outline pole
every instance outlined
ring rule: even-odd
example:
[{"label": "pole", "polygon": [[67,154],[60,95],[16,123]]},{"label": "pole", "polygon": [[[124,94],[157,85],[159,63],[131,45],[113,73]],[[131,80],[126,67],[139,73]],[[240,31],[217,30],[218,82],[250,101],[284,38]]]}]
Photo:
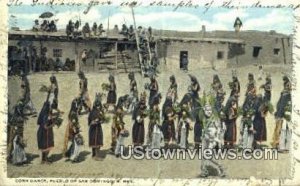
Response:
[{"label": "pole", "polygon": [[142,75],[144,75],[144,73],[142,65],[142,57],[140,51],[139,43],[139,39],[137,31],[135,18],[134,13],[133,7],[131,7],[132,14],[134,26],[135,34],[136,41],[138,53],[139,58],[139,62],[141,70]]},{"label": "pole", "polygon": [[108,13],[108,19],[107,26],[107,30],[106,34],[108,37],[109,27],[109,22],[110,14],[110,10]]},{"label": "pole", "polygon": [[118,59],[118,42],[116,42],[115,45],[116,54],[115,55],[115,68],[117,71],[118,67],[118,61],[117,63]]}]

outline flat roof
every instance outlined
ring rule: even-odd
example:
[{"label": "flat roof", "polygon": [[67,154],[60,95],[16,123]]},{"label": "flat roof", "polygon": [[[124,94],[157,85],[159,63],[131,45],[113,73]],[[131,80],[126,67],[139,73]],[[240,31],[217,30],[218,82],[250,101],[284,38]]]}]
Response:
[{"label": "flat roof", "polygon": [[205,38],[198,37],[200,38],[188,37],[174,37],[158,36],[153,36],[158,40],[164,40],[181,41],[186,41],[205,42],[212,42],[219,43],[217,42],[232,43],[243,44],[245,43],[244,40],[238,39],[219,38],[203,37]]},{"label": "flat roof", "polygon": [[[121,34],[115,33],[111,30],[108,35],[106,34],[102,36],[95,36],[91,35],[91,37],[83,38],[83,36],[82,35],[77,38],[73,38],[69,39],[66,34],[64,30],[60,30],[56,32],[36,31],[26,30],[10,30],[9,33],[9,40],[16,36],[19,38],[13,38],[16,39],[26,39],[26,37],[32,37],[33,40],[44,39],[50,40],[52,39],[66,41],[90,40],[109,41],[118,41],[122,42],[135,43],[135,41],[129,40],[125,36]],[[158,33],[153,32],[153,36],[155,40],[167,40],[180,41],[211,42],[215,42],[236,43],[240,43],[240,44],[244,43],[244,41],[240,39],[221,38],[209,37],[184,37],[181,36],[177,37],[170,37],[158,34],[160,33]]]}]

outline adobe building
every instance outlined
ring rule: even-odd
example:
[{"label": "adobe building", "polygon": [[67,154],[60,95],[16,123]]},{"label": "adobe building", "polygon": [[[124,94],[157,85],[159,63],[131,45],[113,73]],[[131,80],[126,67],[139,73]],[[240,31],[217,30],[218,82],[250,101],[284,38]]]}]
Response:
[{"label": "adobe building", "polygon": [[211,67],[218,68],[222,68],[255,64],[259,65],[274,64],[292,64],[292,36],[281,34],[274,31],[267,32],[255,31],[242,31],[238,33],[231,31],[219,31],[205,32],[205,26],[203,26],[202,31],[198,32],[159,31],[154,32],[154,35],[157,35],[159,56],[166,61],[166,65],[171,68],[180,68],[180,59],[183,54],[187,54],[189,61],[189,68],[207,68]]},{"label": "adobe building", "polygon": [[[122,69],[139,68],[137,54],[136,45],[134,41],[130,41],[123,36],[113,33],[108,36],[84,38],[80,37],[76,38],[68,38],[65,32],[61,31],[55,32],[49,32],[17,31],[9,31],[8,56],[13,58],[15,56],[10,52],[14,47],[23,48],[35,48],[38,55],[42,55],[43,48],[47,48],[47,52],[44,54],[47,59],[53,61],[58,58],[64,62],[68,57],[71,61],[75,61],[76,71],[82,70],[88,72],[92,72]],[[83,52],[87,52],[87,60],[82,61]]]},{"label": "adobe building", "polygon": [[[231,31],[217,31],[207,32],[204,25],[201,31],[197,32],[185,32],[162,30],[153,30],[154,48],[161,65],[165,65],[170,69],[180,69],[182,56],[187,55],[189,63],[188,68],[192,69],[203,68],[225,68],[233,66],[249,65],[254,64],[291,64],[292,60],[292,37],[272,31],[268,32],[252,31],[242,31],[238,33]],[[54,60],[58,58],[63,62],[68,58],[75,62],[75,71],[99,72],[111,70],[118,70],[122,72],[139,71],[140,67],[139,58],[136,41],[129,40],[122,35],[114,33],[108,34],[106,36],[85,38],[80,37],[76,38],[68,38],[64,31],[52,32],[47,32],[19,31],[13,30],[9,32],[8,53],[10,63],[14,63],[17,59],[16,55],[11,52],[16,47],[35,47],[37,54],[41,54],[44,47],[48,49],[44,55],[49,60]],[[85,50],[88,54],[87,60],[83,61],[82,56]]]},{"label": "adobe building", "polygon": [[268,32],[254,31],[242,31],[237,34],[235,32],[223,31],[216,31],[209,33],[211,37],[233,38],[237,38],[242,39],[245,43],[244,48],[244,52],[237,55],[233,49],[228,57],[230,61],[228,65],[232,66],[233,65],[265,64],[292,64],[292,48],[293,44],[291,35],[286,35],[277,33],[273,30]]}]

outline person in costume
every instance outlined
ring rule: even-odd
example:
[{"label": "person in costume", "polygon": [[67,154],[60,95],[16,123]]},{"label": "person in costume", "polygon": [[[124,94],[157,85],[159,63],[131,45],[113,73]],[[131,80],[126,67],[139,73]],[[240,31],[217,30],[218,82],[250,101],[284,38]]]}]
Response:
[{"label": "person in costume", "polygon": [[158,93],[159,89],[158,83],[154,75],[152,75],[150,79],[149,91],[150,91],[148,103],[151,110],[153,106],[152,103],[153,101],[152,100],[154,96]]},{"label": "person in costume", "polygon": [[244,103],[243,108],[243,113],[241,121],[240,133],[240,137],[239,144],[242,149],[244,149],[248,148],[252,149],[254,140],[253,120],[255,113],[255,100],[251,99],[249,99]]},{"label": "person in costume", "polygon": [[178,86],[174,75],[173,75],[169,77],[170,81],[170,85],[168,89],[167,97],[170,97],[173,104],[175,103],[178,98],[178,94],[177,92]]},{"label": "person in costume", "polygon": [[78,74],[80,80],[79,83],[79,89],[78,106],[78,112],[80,115],[83,107],[84,107],[85,111],[90,112],[91,108],[91,103],[88,92],[88,81],[85,75],[81,70]]},{"label": "person in costume", "polygon": [[30,86],[29,81],[26,75],[22,75],[21,80],[21,99],[24,103],[24,112],[26,113],[28,109],[29,113],[27,114],[31,115],[35,115],[36,117],[37,112],[33,104],[31,99]]},{"label": "person in costume", "polygon": [[100,149],[103,145],[103,134],[102,125],[105,121],[105,117],[102,105],[101,100],[99,96],[96,96],[96,98],[94,102],[93,107],[90,113],[89,112],[88,120],[89,130],[88,135],[89,133],[89,147],[93,148],[92,149],[92,158],[95,160],[101,160],[99,156],[100,156]]},{"label": "person in costume", "polygon": [[199,102],[199,95],[200,89],[201,91],[200,85],[196,77],[192,75],[189,75],[191,82],[191,83],[188,89],[192,99],[191,100],[191,105],[190,116],[192,120],[195,120],[196,117],[201,107],[201,106]]},{"label": "person in costume", "polygon": [[236,141],[236,120],[238,116],[237,107],[237,101],[235,97],[236,96],[233,96],[229,98],[225,106],[224,111],[226,117],[225,121],[226,129],[224,136],[224,145],[228,148],[232,148]]},{"label": "person in costume", "polygon": [[259,94],[257,97],[255,105],[255,114],[253,122],[254,132],[255,130],[254,137],[254,148],[260,148],[261,142],[265,142],[267,139],[267,133],[266,118],[267,114],[269,111],[270,110],[267,102],[264,101],[262,95]]},{"label": "person in costume", "polygon": [[272,84],[271,77],[269,74],[266,78],[266,80],[265,84],[261,85],[261,87],[260,88],[264,90],[264,96],[263,98],[265,102],[271,102],[271,97],[272,93],[271,95],[272,88]]},{"label": "person in costume", "polygon": [[53,128],[55,124],[53,121],[52,115],[53,115],[50,102],[48,100],[46,101],[45,101],[41,110],[38,117],[38,121],[37,123],[39,127],[38,128],[37,134],[38,148],[42,153],[42,159],[41,163],[43,164],[47,164],[51,163],[51,161],[48,157],[50,151],[54,146],[54,139]]},{"label": "person in costume", "polygon": [[114,138],[115,142],[113,140],[112,144],[115,143],[116,145],[115,144],[114,154],[118,157],[123,153],[124,155],[124,152],[121,151],[121,147],[124,146],[125,137],[126,139],[129,135],[129,131],[126,129],[125,128],[125,124],[123,120],[123,116],[124,112],[122,107],[119,102],[117,105],[116,112],[115,117],[114,115],[113,122],[114,126],[112,126],[112,138]]},{"label": "person in costume", "polygon": [[218,92],[223,86],[218,75],[216,73],[213,77],[213,84],[212,82],[211,87],[215,95],[217,95]]},{"label": "person in costume", "polygon": [[8,157],[6,158],[10,161],[15,165],[22,165],[25,163],[27,163],[27,159],[25,151],[26,143],[25,145],[23,133],[24,133],[24,125],[27,119],[23,112],[25,107],[24,103],[20,99],[17,104],[14,107],[14,111],[10,117],[9,116],[8,125],[8,133],[7,137],[8,141],[7,152]]},{"label": "person in costume", "polygon": [[240,94],[240,83],[237,76],[235,75],[233,75],[232,78],[232,82],[229,82],[229,86],[231,90],[230,97],[235,96],[238,101],[238,98]]},{"label": "person in costume", "polygon": [[163,115],[162,131],[163,133],[164,138],[165,148],[168,148],[171,143],[175,141],[176,141],[175,123],[175,121],[176,117],[177,117],[175,112],[172,107],[167,107],[164,112]]},{"label": "person in costume", "polygon": [[113,75],[109,75],[109,83],[107,87],[108,94],[107,95],[107,100],[105,106],[108,110],[110,106],[113,106],[115,110],[115,108],[117,99],[116,88],[116,86],[115,79]]},{"label": "person in costume", "polygon": [[250,95],[255,96],[256,94],[256,83],[254,77],[255,76],[251,73],[249,73],[248,76],[248,82],[246,90],[246,97]]},{"label": "person in costume", "polygon": [[[219,118],[214,114],[213,113],[213,109],[211,105],[210,105],[208,101],[204,104],[204,116],[203,120],[204,124],[203,134],[202,141],[202,150],[207,149],[215,149],[218,145],[220,142],[220,136],[222,131],[221,127],[222,125]],[[206,159],[204,155],[201,160],[201,164],[200,168],[201,174],[200,172],[200,177],[206,177],[210,176],[209,167],[214,169],[217,172],[217,176],[221,177],[225,177],[225,174],[222,166],[212,159]]]},{"label": "person in costume", "polygon": [[51,108],[52,111],[56,110],[58,114],[59,113],[62,113],[58,107],[58,96],[59,92],[58,83],[56,78],[53,74],[50,78],[50,82],[51,84],[48,88],[48,93],[47,100],[49,101]]},{"label": "person in costume", "polygon": [[133,71],[132,73],[131,71],[128,75],[128,77],[130,81],[129,85],[130,89],[129,96],[129,102],[128,109],[127,107],[129,113],[132,113],[134,109],[134,108],[138,101],[138,92],[137,85]]},{"label": "person in costume", "polygon": [[147,115],[146,110],[147,106],[146,105],[146,93],[144,92],[140,95],[140,99],[137,107],[133,114],[133,118],[134,122],[132,129],[132,137],[133,145],[136,146],[142,146],[144,143],[145,133],[144,120]]},{"label": "person in costume", "polygon": [[147,139],[147,143],[148,145],[152,144],[153,134],[154,129],[156,130],[157,126],[159,128],[158,130],[160,130],[161,126],[160,125],[160,111],[159,106],[161,98],[161,94],[159,92],[158,94],[154,96],[151,105],[152,103],[153,107],[150,111],[149,118],[148,130]]},{"label": "person in costume", "polygon": [[291,118],[292,107],[292,105],[291,101],[289,101],[286,106],[284,110],[284,118],[282,128],[280,134],[280,141],[278,147],[278,151],[281,152],[288,153],[291,147],[292,125]]},{"label": "person in costume", "polygon": [[203,123],[201,118],[200,115],[197,115],[195,120],[194,129],[194,149],[199,149],[201,145],[202,141],[202,135],[203,127]]},{"label": "person in costume", "polygon": [[77,101],[78,100],[74,99],[71,104],[71,108],[68,117],[68,124],[66,128],[64,146],[63,153],[65,157],[66,157],[74,163],[78,162],[81,147],[83,144],[83,138],[81,134],[80,133],[80,125],[78,119],[78,108]]},{"label": "person in costume", "polygon": [[[111,145],[111,150],[114,152],[116,152],[116,155],[120,155],[119,154],[120,149],[116,149],[116,146],[121,133],[125,130],[125,123],[123,119],[124,117],[123,103],[125,102],[125,98],[123,97],[119,97],[115,112],[113,118],[113,120],[111,128],[111,136],[112,140]],[[121,145],[120,143],[119,147]]]},{"label": "person in costume", "polygon": [[[256,95],[251,93],[246,93],[246,97],[243,104],[242,109],[242,115],[240,131],[240,137],[241,135],[239,142],[240,147],[244,149],[245,148],[252,148],[253,146],[253,142],[254,138],[253,121],[256,109],[255,106],[257,99]],[[248,83],[248,88],[250,89],[254,87],[254,85],[250,83]],[[252,77],[251,75],[248,76]]]},{"label": "person in costume", "polygon": [[179,120],[177,128],[178,130],[178,143],[180,147],[180,148],[187,149],[189,144],[188,141],[189,131],[193,129],[191,125],[191,121],[189,117],[188,107],[182,107],[181,114],[180,114],[181,116]]},{"label": "person in costume", "polygon": [[283,91],[282,91],[279,99],[276,106],[275,119],[275,121],[276,125],[274,130],[272,142],[271,144],[273,148],[278,148],[278,147],[280,140],[280,132],[282,128],[283,120],[284,122],[284,117],[285,109],[287,105],[291,100],[291,87],[292,89],[291,82],[287,75],[283,76]]}]

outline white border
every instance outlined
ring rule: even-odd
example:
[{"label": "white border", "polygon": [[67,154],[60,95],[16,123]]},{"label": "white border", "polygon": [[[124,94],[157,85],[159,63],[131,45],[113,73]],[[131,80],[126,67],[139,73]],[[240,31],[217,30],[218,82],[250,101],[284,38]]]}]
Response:
[{"label": "white border", "polygon": [[[253,177],[246,179],[122,179],[132,181],[125,185],[201,185],[230,185],[234,186],[251,185],[300,185],[300,150],[299,145],[300,139],[300,130],[299,126],[300,120],[300,107],[299,98],[300,92],[299,85],[297,82],[298,76],[297,72],[300,72],[300,33],[298,32],[300,24],[300,2],[296,0],[287,0],[283,1],[275,0],[260,0],[259,2],[263,6],[271,6],[282,5],[288,7],[292,6],[295,8],[294,13],[295,22],[293,44],[293,83],[292,102],[294,107],[292,116],[293,126],[293,133],[292,158],[291,175],[291,179],[257,179]],[[35,183],[16,183],[14,178],[7,178],[7,174],[6,155],[5,156],[6,146],[7,94],[7,50],[8,38],[7,33],[8,24],[7,26],[8,14],[7,4],[13,0],[6,1],[2,0],[0,2],[0,50],[0,89],[1,93],[0,100],[0,175],[0,185],[32,185]],[[217,7],[223,4],[224,0],[213,0],[209,1],[205,0],[193,0],[192,2],[201,6],[210,6]],[[246,6],[251,6],[259,1],[258,0],[247,0],[247,2],[243,1],[232,0],[230,5],[242,8]],[[164,2],[170,2],[177,4],[183,1],[187,2],[190,0],[164,0]],[[147,5],[152,1],[146,0],[142,1],[138,0],[138,5]],[[87,3],[87,1],[81,0],[64,0],[64,2],[83,2]],[[20,0],[17,2],[21,2],[24,4],[31,4],[32,0]],[[119,5],[122,0],[110,0],[115,5]],[[69,181],[64,185],[78,185],[78,181],[76,184],[69,183],[71,179],[63,179]],[[114,183],[113,185],[124,185],[121,179],[119,183]],[[63,0],[55,0],[54,3],[61,3]],[[116,180],[112,178],[107,179],[103,178],[98,180]],[[39,2],[51,2],[48,0],[39,0]],[[26,178],[32,180],[41,179],[39,178]],[[110,183],[101,183],[101,185],[110,185]],[[85,185],[100,185],[89,183]],[[40,185],[51,185],[48,183],[46,184],[37,184]],[[98,0],[98,2],[103,2],[102,0]],[[50,178],[44,178],[49,181]],[[57,183],[54,185],[61,185]],[[90,180],[87,177],[86,180]]]}]

